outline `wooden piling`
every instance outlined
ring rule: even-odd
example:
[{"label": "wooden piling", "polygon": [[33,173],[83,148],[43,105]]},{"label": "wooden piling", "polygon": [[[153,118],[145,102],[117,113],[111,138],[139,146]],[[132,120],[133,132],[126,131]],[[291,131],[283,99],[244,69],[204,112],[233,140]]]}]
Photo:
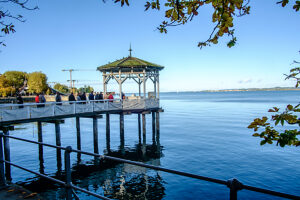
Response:
[{"label": "wooden piling", "polygon": [[120,113],[120,147],[121,155],[125,155],[125,148],[124,150],[125,145],[124,130],[124,113]]},{"label": "wooden piling", "polygon": [[159,123],[160,119],[159,116],[159,112],[156,112],[156,141],[159,146],[160,140],[160,121]]},{"label": "wooden piling", "polygon": [[56,140],[56,146],[61,146],[61,138],[60,125],[59,121],[57,121],[55,122],[55,126]]},{"label": "wooden piling", "polygon": [[[61,146],[61,136],[60,127],[60,123],[59,121],[55,121],[55,125],[56,141],[56,146]],[[56,149],[57,159],[57,171],[60,172],[61,172],[62,166],[61,150],[62,149]]]},{"label": "wooden piling", "polygon": [[[39,144],[39,153],[40,169],[40,173],[43,174],[44,174],[44,165],[43,150],[43,145]],[[38,121],[37,123],[38,129],[38,142],[43,142],[42,131],[42,122]]]},{"label": "wooden piling", "polygon": [[141,114],[138,114],[138,133],[139,139],[139,143],[141,143]]},{"label": "wooden piling", "polygon": [[152,112],[152,140],[154,145],[155,141],[155,137],[156,133],[155,128],[156,123],[155,118],[155,112]]},{"label": "wooden piling", "polygon": [[[81,150],[81,138],[80,123],[80,117],[78,116],[76,116],[76,130],[77,146],[77,150]],[[80,163],[81,161],[81,153],[77,153],[77,163]]]},{"label": "wooden piling", "polygon": [[77,139],[77,150],[81,150],[81,139],[80,124],[80,117],[77,116],[76,119],[76,125]]},{"label": "wooden piling", "polygon": [[146,119],[145,114],[142,114],[142,119],[143,133],[143,144],[147,143],[146,142]]},{"label": "wooden piling", "polygon": [[124,115],[122,112],[120,115],[120,143],[121,147],[124,147]]},{"label": "wooden piling", "polygon": [[98,121],[96,116],[94,116],[93,119],[93,133],[94,149],[94,153],[99,154],[98,141],[98,125],[97,121]]},{"label": "wooden piling", "polygon": [[[10,162],[11,161],[10,156],[10,148],[9,139],[8,137],[4,137],[4,156],[5,160]],[[12,178],[11,177],[11,166],[7,163],[5,163],[5,176],[7,181],[10,182],[11,182]],[[4,135],[9,136],[9,129],[7,128],[6,127],[3,131]]]},{"label": "wooden piling", "polygon": [[106,117],[106,148],[108,153],[110,153],[110,116],[107,112]]}]

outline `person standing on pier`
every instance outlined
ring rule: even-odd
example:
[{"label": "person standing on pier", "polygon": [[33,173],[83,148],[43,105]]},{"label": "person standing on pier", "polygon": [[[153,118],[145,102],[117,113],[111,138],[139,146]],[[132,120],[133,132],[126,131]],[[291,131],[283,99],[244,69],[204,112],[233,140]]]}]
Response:
[{"label": "person standing on pier", "polygon": [[[73,92],[69,95],[68,100],[69,102],[76,101],[74,96],[73,93]],[[72,104],[71,102],[70,104]]]},{"label": "person standing on pier", "polygon": [[101,100],[100,102],[103,103],[105,102],[102,101],[104,99],[103,94],[101,91],[99,95],[99,100]]},{"label": "person standing on pier", "polygon": [[97,104],[100,99],[100,95],[98,91],[95,96],[95,100],[97,100]]},{"label": "person standing on pier", "polygon": [[[84,91],[83,94],[80,96],[81,100],[82,101],[86,101],[87,100],[86,97],[86,93]],[[85,102],[83,102],[81,103],[85,104]]]},{"label": "person standing on pier", "polygon": [[[55,98],[56,102],[61,102],[62,101],[61,96],[59,92],[58,91]],[[62,105],[62,103],[58,103],[55,105]]]},{"label": "person standing on pier", "polygon": [[81,93],[79,93],[81,92],[77,93],[76,97],[77,95],[76,100],[80,102],[81,100]]},{"label": "person standing on pier", "polygon": [[113,102],[114,97],[113,97],[112,93],[110,93],[108,98],[109,100],[109,102]]},{"label": "person standing on pier", "polygon": [[[23,104],[23,101],[23,100],[20,93],[19,92],[17,99],[17,104]],[[22,105],[23,106],[19,106],[19,108],[24,108],[24,106]]]},{"label": "person standing on pier", "polygon": [[41,107],[45,107],[45,104],[43,103],[46,103],[46,100],[44,96],[44,95],[43,91],[41,94],[40,92],[39,99],[39,103],[41,103],[43,104],[39,106]]},{"label": "person standing on pier", "polygon": [[[39,94],[37,93],[36,92],[35,103],[39,104],[40,103],[39,98]],[[42,107],[39,105],[37,105],[37,107]]]},{"label": "person standing on pier", "polygon": [[94,96],[93,91],[91,91],[88,97],[89,101],[90,101],[94,100]]}]

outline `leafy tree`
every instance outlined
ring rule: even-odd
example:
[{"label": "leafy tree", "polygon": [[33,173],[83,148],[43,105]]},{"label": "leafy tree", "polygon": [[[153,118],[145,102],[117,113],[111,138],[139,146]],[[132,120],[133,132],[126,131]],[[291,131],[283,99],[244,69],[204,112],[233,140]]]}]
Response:
[{"label": "leafy tree", "polygon": [[15,71],[6,71],[0,78],[0,95],[5,97],[9,95],[13,96],[16,92],[20,88],[24,85],[24,81],[26,80],[26,74],[25,72]]},{"label": "leafy tree", "polygon": [[47,77],[44,73],[40,72],[33,72],[28,75],[28,91],[31,93],[38,93],[45,92],[48,88],[47,81]]},{"label": "leafy tree", "polygon": [[61,92],[62,93],[68,93],[69,89],[68,86],[58,83],[56,83],[53,88],[56,90]]},{"label": "leafy tree", "polygon": [[[28,10],[35,10],[39,8],[37,6],[33,7],[27,6],[28,2],[28,0],[0,0],[0,29],[1,29],[0,33],[0,37],[4,37],[4,35],[7,35],[15,32],[15,27],[13,23],[13,21],[25,22],[25,20],[22,15],[18,14],[12,14],[10,10],[5,8],[5,7],[9,7],[10,5],[14,5],[22,8]],[[0,45],[2,46],[6,46],[3,40],[1,41],[0,39]]]},{"label": "leafy tree", "polygon": [[16,89],[21,88],[23,86],[26,79],[26,75],[28,75],[24,72],[18,71],[8,71],[3,74],[3,75],[6,79],[9,86],[14,87]]},{"label": "leafy tree", "polygon": [[1,75],[0,78],[0,96],[5,97],[9,96],[10,95],[15,94],[15,88],[13,88],[13,87],[9,85],[9,82],[4,75]]},{"label": "leafy tree", "polygon": [[[287,145],[299,146],[300,144],[299,138],[300,134],[300,130],[298,129],[300,125],[300,120],[297,115],[300,111],[300,103],[296,105],[287,105],[285,109],[281,113],[280,111],[281,109],[277,107],[273,107],[267,111],[275,114],[270,119],[264,115],[262,118],[257,118],[247,127],[254,130],[255,132],[252,136],[262,138],[260,144],[263,145],[267,143],[271,144],[276,141],[276,145],[283,147]],[[295,79],[296,83],[295,87],[297,88],[300,83],[300,62],[294,61],[294,64],[298,66],[291,69],[289,75],[286,75],[286,79]],[[294,129],[276,130],[275,127],[280,123],[282,127],[286,123],[294,127]],[[257,133],[258,129],[263,129],[263,132]],[[274,123],[274,126],[270,125]]]},{"label": "leafy tree", "polygon": [[[250,12],[250,0],[167,0],[163,1],[159,0],[148,0],[145,4],[145,8],[146,12],[150,8],[156,10],[160,10],[162,6],[165,11],[165,18],[162,22],[157,28],[161,33],[167,33],[167,28],[175,26],[183,25],[195,19],[198,15],[201,9],[201,8],[213,6],[212,20],[214,27],[211,32],[207,40],[198,43],[198,47],[210,46],[212,44],[217,44],[220,37],[227,36],[231,39],[227,43],[228,48],[234,46],[237,40],[235,36],[234,19],[241,16],[248,15]],[[129,0],[115,0],[115,3],[120,3],[122,7],[125,4],[129,6]],[[297,12],[300,8],[300,1],[294,0],[293,7]],[[284,7],[289,3],[289,0],[284,0],[280,1],[276,2]]]},{"label": "leafy tree", "polygon": [[82,93],[82,92],[91,93],[89,92],[94,91],[93,87],[85,85],[84,86],[84,87],[79,88],[78,91]]}]

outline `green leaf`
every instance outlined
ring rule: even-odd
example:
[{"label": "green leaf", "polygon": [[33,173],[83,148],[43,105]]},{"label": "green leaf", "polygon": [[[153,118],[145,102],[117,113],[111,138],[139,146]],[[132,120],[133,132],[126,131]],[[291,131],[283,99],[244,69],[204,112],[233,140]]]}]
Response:
[{"label": "green leaf", "polygon": [[293,108],[293,106],[289,104],[287,107],[288,110],[292,110]]},{"label": "green leaf", "polygon": [[283,117],[280,121],[282,126],[284,125],[284,120]]},{"label": "green leaf", "polygon": [[262,145],[266,144],[266,140],[262,140],[260,143],[260,145]]}]

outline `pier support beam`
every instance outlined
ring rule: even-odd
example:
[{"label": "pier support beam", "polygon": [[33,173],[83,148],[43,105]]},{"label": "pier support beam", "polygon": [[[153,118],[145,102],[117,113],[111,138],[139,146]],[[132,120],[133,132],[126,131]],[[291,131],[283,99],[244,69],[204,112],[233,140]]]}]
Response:
[{"label": "pier support beam", "polygon": [[77,150],[81,150],[81,139],[80,124],[80,117],[76,117],[76,126],[77,140]]},{"label": "pier support beam", "polygon": [[125,146],[124,142],[125,144],[124,139],[125,141],[124,136],[124,115],[122,112],[120,115],[120,146],[121,150],[124,149],[124,144]]},{"label": "pier support beam", "polygon": [[139,139],[139,143],[141,143],[141,114],[138,114],[138,133]]},{"label": "pier support beam", "polygon": [[[44,165],[43,150],[43,145],[39,144],[39,153],[40,169],[40,173],[43,174],[44,172]],[[38,142],[42,142],[41,143],[43,142],[42,131],[42,122],[38,121],[37,124],[38,128],[37,126],[38,130]]]},{"label": "pier support beam", "polygon": [[146,144],[146,118],[145,114],[142,114],[142,119],[143,133],[143,144]]},{"label": "pier support beam", "polygon": [[106,148],[108,153],[110,153],[110,116],[107,112],[106,117]]},{"label": "pier support beam", "polygon": [[160,123],[159,112],[156,112],[156,140],[158,146],[160,143]]},{"label": "pier support beam", "polygon": [[154,112],[152,112],[152,140],[154,145],[155,141],[155,137],[156,133],[155,128],[156,125],[155,116],[156,113]]},{"label": "pier support beam", "polygon": [[98,143],[98,123],[97,123],[98,121],[96,116],[94,116],[93,119],[93,133],[94,149],[94,153],[99,154]]},{"label": "pier support beam", "polygon": [[[56,146],[61,146],[61,137],[60,126],[60,122],[58,121],[56,121],[55,124],[56,141]],[[56,149],[57,159],[57,171],[60,172],[61,172],[62,166],[61,150],[62,149]]]}]

